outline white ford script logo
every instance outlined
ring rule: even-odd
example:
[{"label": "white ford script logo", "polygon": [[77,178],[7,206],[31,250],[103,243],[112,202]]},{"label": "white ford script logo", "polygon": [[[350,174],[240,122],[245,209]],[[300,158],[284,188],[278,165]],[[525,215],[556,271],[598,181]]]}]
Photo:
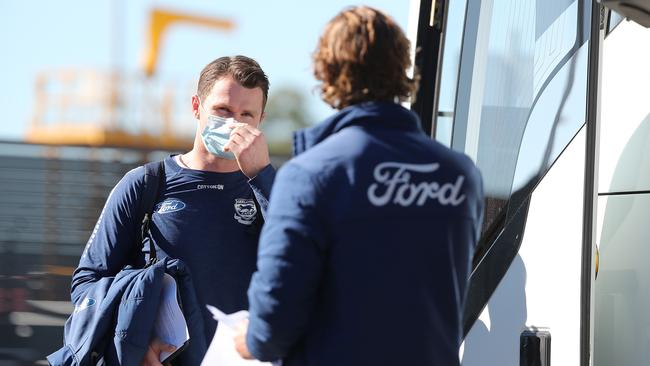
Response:
[{"label": "white ford script logo", "polygon": [[375,167],[373,176],[376,182],[370,185],[367,192],[368,198],[374,206],[384,206],[391,202],[402,206],[410,206],[414,204],[421,207],[429,199],[435,199],[442,205],[459,206],[466,197],[460,192],[465,178],[460,174],[454,182],[441,183],[434,181],[411,182],[411,173],[432,173],[440,168],[440,163],[422,164],[413,164],[394,162],[382,162]]},{"label": "white ford script logo", "polygon": [[177,199],[168,199],[158,204],[155,210],[157,212],[160,214],[164,214],[179,211],[185,208],[187,206],[183,202]]},{"label": "white ford script logo", "polygon": [[95,299],[87,297],[82,300],[82,302],[76,305],[73,312],[75,314],[87,309],[88,308],[92,306],[96,303]]}]

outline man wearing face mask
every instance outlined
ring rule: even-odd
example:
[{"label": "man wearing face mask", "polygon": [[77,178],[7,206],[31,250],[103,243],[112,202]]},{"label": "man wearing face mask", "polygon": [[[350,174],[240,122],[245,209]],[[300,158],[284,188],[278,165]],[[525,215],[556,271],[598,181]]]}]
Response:
[{"label": "man wearing face mask", "polygon": [[[215,331],[216,323],[206,309],[205,304],[214,305],[228,313],[248,308],[246,290],[256,263],[257,243],[275,172],[270,163],[267,142],[258,127],[263,119],[269,84],[267,77],[256,61],[244,56],[221,57],[207,65],[201,73],[196,94],[191,99],[192,112],[197,121],[197,130],[192,150],[184,154],[170,156],[164,160],[165,183],[160,189],[151,223],[151,235],[156,247],[158,258],[169,257],[182,260],[190,270],[204,321],[206,344],[210,342]],[[100,278],[113,276],[129,263],[140,267],[144,262],[146,253],[137,247],[136,233],[141,223],[137,211],[144,180],[144,168],[140,167],[127,173],[112,191],[73,276],[71,293],[73,302],[81,297],[87,287]],[[143,365],[157,365],[161,350],[172,351],[168,346],[152,338],[149,349],[143,361]]]}]

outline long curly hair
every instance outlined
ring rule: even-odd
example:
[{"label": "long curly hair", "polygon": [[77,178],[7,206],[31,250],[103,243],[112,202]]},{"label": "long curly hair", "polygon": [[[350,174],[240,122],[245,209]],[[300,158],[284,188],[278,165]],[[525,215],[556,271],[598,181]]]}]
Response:
[{"label": "long curly hair", "polygon": [[410,43],[399,26],[387,15],[371,7],[361,6],[345,9],[330,20],[319,40],[317,48],[313,54],[313,75],[321,82],[319,86],[322,99],[334,108],[341,109],[354,104],[369,101],[379,101],[402,102],[414,95],[417,88],[417,76],[409,78],[406,71],[411,67]]}]

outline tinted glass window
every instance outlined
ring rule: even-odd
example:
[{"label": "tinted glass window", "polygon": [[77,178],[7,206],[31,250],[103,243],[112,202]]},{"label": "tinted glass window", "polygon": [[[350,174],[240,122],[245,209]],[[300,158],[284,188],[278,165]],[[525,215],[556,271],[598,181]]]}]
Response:
[{"label": "tinted glass window", "polygon": [[614,11],[610,11],[609,13],[609,17],[607,25],[607,34],[611,33],[625,18],[620,14]]},{"label": "tinted glass window", "polygon": [[458,76],[464,23],[466,7],[466,1],[459,0],[449,2],[446,27],[444,38],[444,53],[440,78],[439,96],[437,117],[435,123],[435,136],[436,140],[449,147],[451,143],[455,103],[456,89],[458,81]]},{"label": "tinted glass window", "polygon": [[[507,222],[509,211],[518,208],[521,198],[526,196],[585,122],[587,67],[587,47],[588,31],[585,27],[585,5],[582,1],[504,0],[468,2],[464,31],[457,90],[453,112],[452,148],[462,151],[472,157],[482,171],[487,199],[487,210],[484,225],[484,232]],[[453,56],[445,53],[445,61]],[[441,98],[440,106],[445,106]]]}]

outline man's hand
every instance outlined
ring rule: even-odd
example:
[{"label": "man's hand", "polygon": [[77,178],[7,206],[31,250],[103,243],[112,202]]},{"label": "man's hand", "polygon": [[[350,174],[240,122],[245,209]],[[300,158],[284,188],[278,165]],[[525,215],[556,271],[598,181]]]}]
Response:
[{"label": "man's hand", "polygon": [[224,147],[224,151],[231,151],[236,157],[239,167],[244,174],[250,179],[254,178],[262,169],[270,163],[270,161],[267,143],[261,131],[254,127],[244,123],[235,123],[230,125],[231,130],[230,138]]},{"label": "man's hand", "polygon": [[237,351],[242,358],[252,360],[250,359],[254,359],[248,350],[246,343],[246,336],[249,322],[248,319],[243,319],[237,326],[235,331],[236,333],[234,337],[235,346]]},{"label": "man's hand", "polygon": [[163,366],[160,360],[160,353],[163,351],[170,352],[174,352],[177,347],[161,342],[158,338],[154,338],[151,342],[143,360],[140,366]]}]

